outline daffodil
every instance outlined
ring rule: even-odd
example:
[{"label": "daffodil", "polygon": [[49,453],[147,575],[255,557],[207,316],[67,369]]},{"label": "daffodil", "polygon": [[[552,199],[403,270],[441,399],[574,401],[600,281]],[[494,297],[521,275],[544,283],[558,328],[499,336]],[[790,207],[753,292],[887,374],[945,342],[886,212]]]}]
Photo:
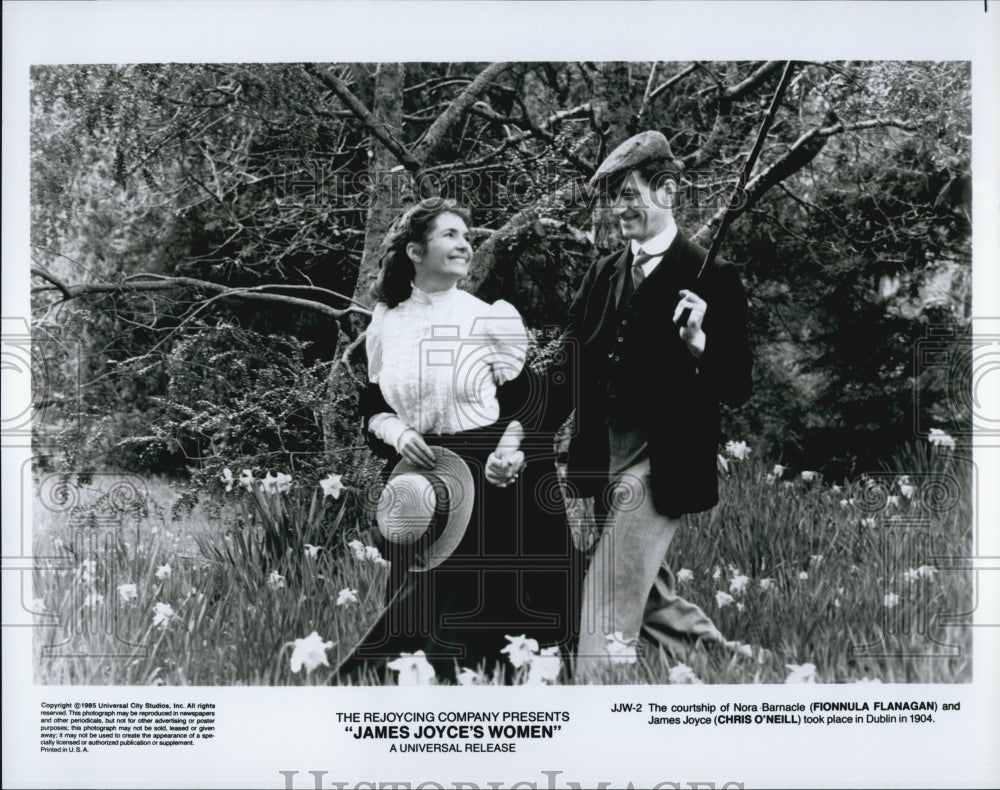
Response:
[{"label": "daffodil", "polygon": [[529,670],[526,683],[530,685],[537,685],[553,683],[557,680],[561,667],[561,660],[558,646],[541,649],[538,655],[533,657],[529,665]]},{"label": "daffodil", "polygon": [[723,608],[734,603],[734,599],[732,595],[723,591],[717,591],[715,596],[717,605],[719,608]]},{"label": "daffodil", "polygon": [[104,602],[104,595],[92,590],[85,598],[84,605],[90,607],[96,607]]},{"label": "daffodil", "polygon": [[339,591],[336,603],[337,606],[342,606],[349,603],[358,603],[359,599],[357,594],[358,590],[354,589],[345,588]]},{"label": "daffodil", "polygon": [[234,477],[231,469],[227,467],[222,470],[222,474],[219,476],[225,487],[226,492],[231,492],[234,484]]},{"label": "daffodil", "polygon": [[328,477],[320,481],[319,484],[323,491],[324,498],[331,495],[334,499],[338,499],[343,489],[342,476],[331,473]]},{"label": "daffodil", "polygon": [[892,608],[896,606],[899,602],[899,596],[894,593],[887,593],[883,599],[883,603],[886,608]]},{"label": "daffodil", "polygon": [[775,464],[773,468],[772,473],[775,477],[780,477],[784,474],[785,470],[785,466],[779,464]]},{"label": "daffodil", "polygon": [[290,475],[279,472],[275,478],[275,489],[278,494],[288,492],[291,488],[293,480]]},{"label": "daffodil", "polygon": [[798,578],[801,580],[808,580],[809,576],[808,572],[804,571],[802,571],[798,574]]},{"label": "daffodil", "polygon": [[155,574],[156,578],[162,581],[170,578],[172,571],[171,567],[169,563],[162,565],[157,567]]},{"label": "daffodil", "polygon": [[170,621],[175,616],[175,612],[169,603],[159,602],[154,605],[154,612],[153,627],[158,626],[162,628],[166,628]]},{"label": "daffodil", "polygon": [[932,566],[926,565],[921,565],[916,570],[918,577],[933,581],[934,577],[938,573],[938,569]]},{"label": "daffodil", "polygon": [[461,669],[456,678],[459,685],[466,686],[471,686],[486,685],[486,678],[480,673],[472,669],[466,667]]},{"label": "daffodil", "polygon": [[681,583],[685,583],[693,581],[694,575],[691,570],[686,568],[682,568],[676,575],[677,581]]},{"label": "daffodil", "polygon": [[767,591],[774,587],[774,583],[773,579],[769,578],[762,578],[758,581],[760,589]]},{"label": "daffodil", "polygon": [[305,544],[304,549],[306,556],[312,559],[317,558],[319,552],[322,548],[321,546],[317,546],[310,544]]},{"label": "daffodil", "polygon": [[678,663],[670,668],[668,674],[668,679],[671,684],[702,684],[703,682],[695,673],[693,669],[687,665],[682,663]]},{"label": "daffodil", "polygon": [[929,430],[928,441],[934,446],[953,450],[956,446],[955,439],[942,430],[935,428]]},{"label": "daffodil", "polygon": [[261,481],[261,488],[264,493],[270,495],[274,495],[278,493],[278,478],[269,471]]},{"label": "daffodil", "polygon": [[433,685],[436,679],[436,675],[423,650],[419,650],[415,653],[402,653],[399,658],[387,663],[387,667],[397,672],[397,685],[401,686],[420,685]]},{"label": "daffodil", "polygon": [[733,576],[730,582],[729,589],[731,594],[739,594],[743,592],[750,583],[750,579],[747,575],[738,574]]},{"label": "daffodil", "polygon": [[725,447],[728,454],[738,460],[743,460],[753,451],[744,441],[728,441]]},{"label": "daffodil", "polygon": [[355,539],[348,542],[348,547],[351,551],[355,559],[362,560],[366,559],[364,544],[359,540]]},{"label": "daffodil", "polygon": [[290,664],[291,672],[299,673],[304,666],[307,675],[313,671],[320,665],[330,666],[325,652],[334,646],[333,641],[324,641],[315,630],[306,637],[294,640]]},{"label": "daffodil", "polygon": [[252,491],[254,480],[252,473],[250,469],[243,469],[238,480],[239,485],[243,487],[248,491]]},{"label": "daffodil", "polygon": [[605,639],[609,642],[606,647],[610,662],[616,664],[634,664],[637,660],[637,653],[636,640],[626,640],[621,631],[617,631],[612,634],[607,634]]},{"label": "daffodil", "polygon": [[801,478],[804,482],[812,482],[818,478],[818,473],[814,471],[807,470],[803,470],[800,474]]},{"label": "daffodil", "polygon": [[137,585],[133,583],[125,583],[118,585],[117,590],[121,600],[126,603],[136,599],[138,596]]},{"label": "daffodil", "polygon": [[272,588],[277,589],[283,588],[285,585],[285,579],[283,575],[279,574],[277,570],[273,570],[268,577],[268,583]]},{"label": "daffodil", "polygon": [[816,667],[812,662],[799,665],[793,664],[785,665],[790,673],[784,682],[787,684],[812,683],[816,683]]},{"label": "daffodil", "polygon": [[499,652],[506,654],[512,666],[516,669],[531,661],[537,653],[539,648],[537,640],[528,638],[523,634],[519,636],[504,635],[509,644]]}]

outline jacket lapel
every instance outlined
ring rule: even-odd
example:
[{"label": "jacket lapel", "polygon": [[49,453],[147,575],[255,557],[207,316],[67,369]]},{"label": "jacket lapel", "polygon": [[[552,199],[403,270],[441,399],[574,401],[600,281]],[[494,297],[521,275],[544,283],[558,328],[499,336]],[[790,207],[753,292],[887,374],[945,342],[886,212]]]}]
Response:
[{"label": "jacket lapel", "polygon": [[617,307],[621,303],[626,286],[626,277],[630,277],[630,262],[631,258],[630,247],[627,245],[621,254],[614,264],[615,270],[612,280],[613,294],[613,306]]}]

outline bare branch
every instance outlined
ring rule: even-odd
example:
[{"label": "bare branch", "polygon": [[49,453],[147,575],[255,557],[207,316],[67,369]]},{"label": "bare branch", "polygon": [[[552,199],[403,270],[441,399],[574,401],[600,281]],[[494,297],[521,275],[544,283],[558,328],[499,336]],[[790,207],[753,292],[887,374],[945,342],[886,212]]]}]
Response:
[{"label": "bare branch", "polygon": [[418,159],[425,162],[429,160],[435,151],[441,144],[446,133],[452,126],[499,74],[508,69],[512,64],[504,62],[492,63],[476,76],[472,81],[451,103],[438,117],[427,131],[417,148],[415,154]]},{"label": "bare branch", "polygon": [[376,121],[372,113],[348,87],[342,80],[327,71],[320,68],[317,64],[308,63],[303,65],[307,72],[319,80],[327,87],[334,92],[362,123],[366,125],[380,142],[395,155],[398,160],[410,171],[415,173],[420,171],[422,167],[421,161],[403,145],[394,138],[389,131]]},{"label": "bare branch", "polygon": [[[215,293],[217,298],[244,298],[249,300],[289,304],[320,312],[337,319],[348,313],[370,315],[370,311],[356,303],[350,298],[334,292],[310,286],[270,284],[243,288],[233,288],[216,283],[189,277],[174,277],[144,273],[133,275],[118,283],[87,283],[67,286],[39,267],[31,267],[32,274],[54,285],[63,295],[63,301],[95,294],[125,294],[137,292],[152,292],[186,288],[204,290]],[[296,290],[305,289],[327,293],[351,302],[352,306],[342,309],[337,309],[318,301],[269,292],[277,288],[283,290]],[[42,288],[35,291],[49,290]]]},{"label": "bare branch", "polygon": [[649,97],[649,101],[653,101],[678,82],[698,69],[700,65],[693,63],[668,79],[650,92]]}]

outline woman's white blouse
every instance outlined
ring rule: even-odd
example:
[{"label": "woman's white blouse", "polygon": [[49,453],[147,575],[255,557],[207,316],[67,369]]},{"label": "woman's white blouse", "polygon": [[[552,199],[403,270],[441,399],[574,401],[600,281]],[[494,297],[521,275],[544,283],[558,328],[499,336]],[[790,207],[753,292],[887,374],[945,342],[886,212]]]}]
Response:
[{"label": "woman's white blouse", "polygon": [[378,384],[383,396],[396,415],[378,414],[369,421],[371,431],[398,449],[398,440],[408,427],[424,434],[452,434],[493,424],[499,417],[497,386],[518,376],[523,368],[529,339],[522,320],[514,306],[502,300],[489,304],[456,287],[444,292],[426,293],[414,286],[411,297],[390,310],[382,302],[376,305],[366,336],[370,381]]}]

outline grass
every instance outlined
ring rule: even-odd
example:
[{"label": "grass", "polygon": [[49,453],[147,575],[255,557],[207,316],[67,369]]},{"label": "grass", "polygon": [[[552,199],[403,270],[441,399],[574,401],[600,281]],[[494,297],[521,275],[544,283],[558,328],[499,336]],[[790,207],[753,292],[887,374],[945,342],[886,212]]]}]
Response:
[{"label": "grass", "polygon": [[[789,676],[789,665],[814,664],[816,682],[971,682],[971,628],[938,625],[937,618],[972,610],[972,577],[968,571],[936,570],[936,558],[968,554],[973,539],[969,464],[947,449],[916,446],[887,465],[886,471],[839,487],[777,470],[759,458],[728,459],[728,469],[720,473],[721,504],[709,513],[689,517],[671,546],[669,559],[682,578],[680,593],[704,608],[728,637],[765,650],[759,661],[718,647],[696,649],[666,661],[648,651],[632,664],[614,665],[602,680],[608,683],[668,683],[670,666],[683,662],[705,683],[781,683]],[[191,511],[173,512],[178,493],[165,481],[107,477],[87,486],[50,476],[39,480],[34,522],[35,553],[43,558],[35,575],[33,608],[40,624],[35,646],[36,682],[46,684],[291,685],[334,683],[331,667],[347,654],[380,611],[386,575],[385,565],[351,548],[349,538],[369,542],[364,529],[336,535],[314,556],[300,549],[271,564],[261,558],[259,531],[240,525],[240,511],[231,504],[203,503]],[[325,653],[330,665],[296,673],[290,668],[293,644],[315,631],[331,646]],[[519,683],[528,673],[505,666],[491,680],[499,684],[510,672]],[[393,671],[363,679],[368,683],[393,682]],[[344,589],[356,591],[357,600],[336,604]]]}]

